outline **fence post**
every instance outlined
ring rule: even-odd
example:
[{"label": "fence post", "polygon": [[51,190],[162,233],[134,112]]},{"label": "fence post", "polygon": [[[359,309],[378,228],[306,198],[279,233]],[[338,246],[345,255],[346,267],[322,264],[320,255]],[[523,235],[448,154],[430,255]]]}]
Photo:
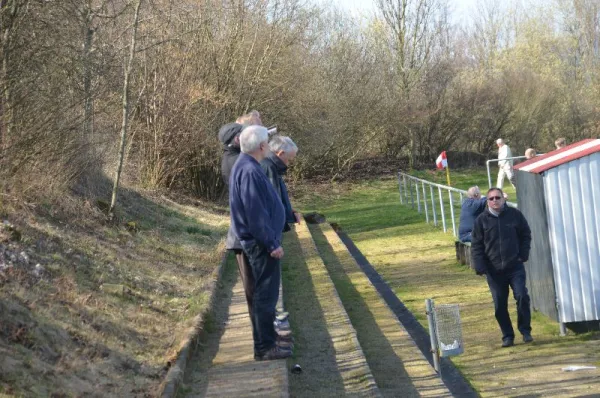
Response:
[{"label": "fence post", "polygon": [[426,222],[429,223],[429,215],[427,205],[427,197],[426,193],[425,182],[422,182],[423,204],[425,212],[426,218]]},{"label": "fence post", "polygon": [[488,182],[489,186],[488,188],[491,188],[492,186],[491,172],[490,167],[490,160],[488,160],[487,162],[486,160],[486,165],[488,178]]},{"label": "fence post", "polygon": [[421,205],[419,188],[418,181],[415,181],[416,199],[417,203],[417,207],[419,214],[421,211]]},{"label": "fence post", "polygon": [[456,227],[456,223],[455,216],[453,199],[452,195],[452,191],[448,190],[450,205],[451,218],[452,222],[453,232],[454,237],[458,236],[457,235]]},{"label": "fence post", "polygon": [[432,208],[433,218],[434,225],[436,226],[438,225],[437,220],[437,218],[435,206],[435,197],[433,191],[433,186],[431,185],[429,186],[430,190],[431,204]]},{"label": "fence post", "polygon": [[403,183],[405,199],[408,201],[407,189],[406,176],[407,175],[403,174]]},{"label": "fence post", "polygon": [[412,179],[409,179],[409,183],[411,199],[411,206],[414,210],[414,195],[412,189]]},{"label": "fence post", "polygon": [[430,338],[431,350],[434,364],[434,368],[441,378],[440,360],[439,355],[439,351],[437,343],[437,334],[435,321],[434,308],[434,304],[432,299],[425,299],[426,312],[428,320]]},{"label": "fence post", "polygon": [[442,223],[444,232],[447,232],[445,216],[444,208],[443,197],[442,192],[440,187],[438,187],[439,198],[440,204],[440,214],[442,219]]},{"label": "fence post", "polygon": [[402,193],[403,195],[402,188],[402,182],[400,177],[401,177],[400,173],[398,173],[398,181],[399,187],[400,203],[403,204],[403,200]]}]

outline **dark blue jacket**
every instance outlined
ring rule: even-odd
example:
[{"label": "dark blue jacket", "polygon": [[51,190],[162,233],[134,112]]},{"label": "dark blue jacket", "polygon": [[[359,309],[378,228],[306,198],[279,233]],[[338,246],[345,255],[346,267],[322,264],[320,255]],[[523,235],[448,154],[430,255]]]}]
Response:
[{"label": "dark blue jacket", "polygon": [[477,199],[475,198],[466,198],[463,202],[461,208],[459,227],[459,239],[468,234],[472,232],[475,221],[478,216],[485,210],[487,201],[487,197]]},{"label": "dark blue jacket", "polygon": [[264,247],[270,252],[281,246],[281,238],[285,220],[284,209],[282,203],[258,162],[252,157],[242,152],[232,170],[229,182],[229,200],[231,212],[231,223],[233,231],[242,244],[252,240]]},{"label": "dark blue jacket", "polygon": [[290,201],[286,185],[283,178],[287,170],[287,166],[276,154],[272,153],[261,162],[261,166],[281,200],[285,211],[285,221],[284,232],[290,230],[290,228],[287,223],[295,223],[296,221]]},{"label": "dark blue jacket", "polygon": [[502,212],[497,217],[486,210],[476,219],[472,235],[471,253],[475,270],[479,273],[499,273],[510,271],[528,260],[531,241],[531,233],[529,225],[521,212],[514,208],[505,206]]}]

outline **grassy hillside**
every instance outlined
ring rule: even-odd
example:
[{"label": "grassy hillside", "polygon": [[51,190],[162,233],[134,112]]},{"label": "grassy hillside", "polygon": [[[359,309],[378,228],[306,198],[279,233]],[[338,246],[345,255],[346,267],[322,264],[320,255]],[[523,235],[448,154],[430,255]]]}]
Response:
[{"label": "grassy hillside", "polygon": [[147,396],[157,387],[165,373],[185,330],[206,305],[205,282],[219,263],[228,220],[222,207],[188,200],[186,205],[178,204],[165,196],[122,189],[117,222],[108,223],[98,206],[103,207],[103,202],[76,196],[19,206],[4,201],[0,253],[0,393],[29,396]]}]

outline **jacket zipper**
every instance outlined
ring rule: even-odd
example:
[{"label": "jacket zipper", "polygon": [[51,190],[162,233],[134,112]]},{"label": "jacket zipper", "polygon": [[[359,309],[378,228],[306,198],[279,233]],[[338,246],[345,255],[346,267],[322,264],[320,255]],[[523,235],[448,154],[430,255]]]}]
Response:
[{"label": "jacket zipper", "polygon": [[500,245],[500,254],[502,269],[504,269],[504,263],[502,255],[502,236],[500,218],[500,213],[497,218],[498,220],[499,237]]}]

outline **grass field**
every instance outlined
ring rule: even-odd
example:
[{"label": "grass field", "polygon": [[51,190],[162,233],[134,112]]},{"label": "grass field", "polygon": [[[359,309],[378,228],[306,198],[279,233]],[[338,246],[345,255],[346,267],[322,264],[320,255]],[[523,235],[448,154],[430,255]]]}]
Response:
[{"label": "grass field", "polygon": [[[329,222],[337,222],[351,237],[373,265],[422,324],[426,325],[423,302],[427,298],[433,298],[437,304],[456,303],[460,304],[466,353],[452,360],[483,396],[511,395],[568,396],[600,394],[597,372],[563,372],[561,368],[573,364],[600,365],[600,335],[592,333],[559,337],[558,325],[542,314],[534,312],[532,324],[535,341],[531,346],[520,343],[509,349],[499,349],[501,335],[493,314],[493,304],[485,279],[477,276],[470,270],[456,262],[454,252],[454,239],[451,233],[444,233],[438,228],[424,222],[424,216],[407,206],[400,206],[396,179],[389,179],[355,183],[340,184],[311,188],[311,192],[299,195],[300,208],[304,211],[317,211],[326,215]],[[462,188],[477,184],[481,187],[487,178],[485,174],[468,172],[453,172],[455,186]],[[516,318],[512,298],[509,307],[515,324]]]}]

